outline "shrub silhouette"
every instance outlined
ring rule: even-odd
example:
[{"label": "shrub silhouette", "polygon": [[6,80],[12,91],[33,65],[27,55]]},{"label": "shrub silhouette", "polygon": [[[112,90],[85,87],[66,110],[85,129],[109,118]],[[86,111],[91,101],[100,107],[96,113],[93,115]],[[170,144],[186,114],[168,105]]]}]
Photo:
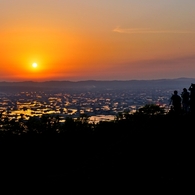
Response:
[{"label": "shrub silhouette", "polygon": [[140,108],[139,108],[138,112],[135,113],[137,114],[152,115],[163,115],[165,112],[164,108],[160,107],[159,105],[151,104],[146,104],[146,105]]}]

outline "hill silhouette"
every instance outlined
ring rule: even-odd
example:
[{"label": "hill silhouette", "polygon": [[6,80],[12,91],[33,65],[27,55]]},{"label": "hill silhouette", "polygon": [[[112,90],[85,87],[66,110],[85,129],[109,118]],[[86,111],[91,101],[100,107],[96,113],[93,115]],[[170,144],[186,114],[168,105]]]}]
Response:
[{"label": "hill silhouette", "polygon": [[185,184],[192,185],[194,181],[193,177],[194,157],[193,159],[194,141],[194,130],[192,127],[193,115],[186,115],[164,114],[160,112],[156,112],[153,114],[140,112],[135,114],[127,115],[124,112],[124,117],[108,122],[103,121],[96,124],[88,123],[88,116],[83,116],[74,121],[72,118],[67,118],[64,125],[60,125],[58,119],[48,116],[44,116],[39,120],[35,118],[31,118],[28,123],[24,124],[22,120],[15,122],[11,122],[1,119],[0,144],[1,159],[0,163],[1,171],[1,190],[5,189],[8,194],[45,194],[49,193],[56,194],[65,194],[68,190],[86,192],[89,190],[89,186],[93,186],[101,191],[104,185],[111,192],[122,192],[122,190],[129,190],[129,192],[139,186],[146,187],[152,190],[155,186],[161,188]]},{"label": "hill silhouette", "polygon": [[195,79],[193,78],[178,78],[176,79],[167,79],[145,80],[129,80],[121,81],[123,80],[101,81],[94,80],[78,81],[75,82],[71,81],[56,81],[34,82],[30,81],[22,82],[0,82],[0,91],[5,92],[12,91],[10,92],[17,91],[25,91],[40,90],[42,89],[51,91],[52,90],[87,90],[108,89],[127,89],[132,88],[130,89],[145,88],[151,89],[155,88],[160,89],[162,88],[167,89],[177,89],[179,85],[181,89],[185,87],[190,85],[191,83],[195,83]]}]

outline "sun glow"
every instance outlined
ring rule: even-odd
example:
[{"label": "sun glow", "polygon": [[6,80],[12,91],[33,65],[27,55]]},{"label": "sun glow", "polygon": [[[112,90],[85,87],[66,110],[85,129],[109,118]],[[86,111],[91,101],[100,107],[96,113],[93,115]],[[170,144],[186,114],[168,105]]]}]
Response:
[{"label": "sun glow", "polygon": [[38,66],[38,64],[37,63],[33,63],[32,66],[33,68],[37,68]]}]

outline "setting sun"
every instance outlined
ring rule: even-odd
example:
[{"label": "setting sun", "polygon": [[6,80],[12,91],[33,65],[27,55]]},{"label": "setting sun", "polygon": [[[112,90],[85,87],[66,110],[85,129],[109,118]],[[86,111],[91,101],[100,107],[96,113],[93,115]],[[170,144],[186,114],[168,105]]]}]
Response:
[{"label": "setting sun", "polygon": [[32,66],[33,68],[37,68],[38,64],[37,63],[33,63]]},{"label": "setting sun", "polygon": [[173,0],[159,1],[154,0],[146,1],[140,1],[144,4],[141,6],[138,0],[124,1],[113,1],[116,3],[111,3],[111,1],[96,1],[86,0],[84,4],[80,0],[70,1],[48,1],[47,5],[43,4],[47,1],[30,0],[4,1],[0,1],[0,76],[0,80],[5,81],[16,81],[33,80],[31,81],[66,80],[76,81],[83,80],[100,80],[159,79],[187,77],[188,78],[194,78],[195,66],[195,27],[194,22],[195,14],[194,9],[195,5],[195,1],[190,0],[184,1]]}]

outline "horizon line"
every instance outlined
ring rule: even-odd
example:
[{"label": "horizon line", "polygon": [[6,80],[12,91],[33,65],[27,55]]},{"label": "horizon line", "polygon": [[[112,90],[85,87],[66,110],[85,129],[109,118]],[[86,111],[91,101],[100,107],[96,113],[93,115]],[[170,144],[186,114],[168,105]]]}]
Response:
[{"label": "horizon line", "polygon": [[53,82],[78,82],[93,81],[101,81],[99,82],[105,81],[103,82],[110,81],[147,81],[162,80],[171,80],[186,79],[195,79],[195,78],[187,77],[179,77],[175,78],[166,78],[150,79],[111,79],[107,80],[101,79],[92,79],[80,80],[76,81],[68,80],[53,80],[37,81],[30,80],[18,81],[4,81],[6,80],[0,81],[0,83],[22,83],[26,82],[27,84],[27,82],[36,83]]}]

